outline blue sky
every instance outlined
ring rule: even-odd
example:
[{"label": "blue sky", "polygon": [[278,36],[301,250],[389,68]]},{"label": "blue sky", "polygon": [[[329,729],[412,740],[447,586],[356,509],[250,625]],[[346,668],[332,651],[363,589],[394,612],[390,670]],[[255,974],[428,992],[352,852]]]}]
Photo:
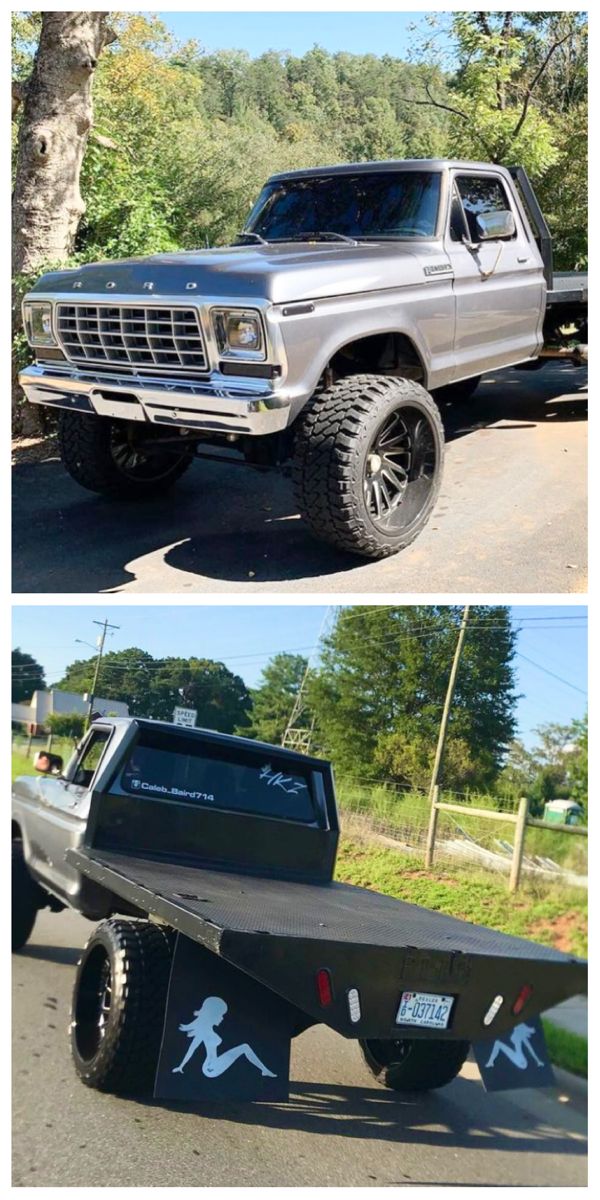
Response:
[{"label": "blue sky", "polygon": [[[107,639],[107,651],[136,646],[159,658],[171,655],[210,657],[223,661],[251,686],[256,684],[263,666],[274,653],[291,650],[309,655],[317,643],[324,619],[333,612],[324,605],[208,606],[13,606],[13,644],[30,653],[43,664],[49,685],[59,680],[69,662],[92,655],[98,628],[92,621],[106,618],[121,627]],[[514,623],[520,627],[516,665],[518,691],[524,694],[518,705],[519,734],[528,745],[534,744],[534,727],[549,722],[566,723],[585,712],[587,683],[587,609],[583,606],[513,606]],[[75,644],[78,637],[91,646]]]},{"label": "blue sky", "polygon": [[253,58],[270,49],[288,51],[301,56],[316,43],[331,52],[344,51],[360,54],[371,53],[378,55],[389,54],[395,57],[406,57],[413,39],[410,32],[410,24],[423,19],[424,12],[321,12],[247,12],[160,12],[156,14],[179,40],[195,39],[208,52],[219,49],[245,49]]}]

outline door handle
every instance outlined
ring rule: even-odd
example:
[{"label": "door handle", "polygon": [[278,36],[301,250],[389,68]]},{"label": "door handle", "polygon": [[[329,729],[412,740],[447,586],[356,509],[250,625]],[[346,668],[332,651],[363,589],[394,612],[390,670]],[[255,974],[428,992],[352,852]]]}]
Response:
[{"label": "door handle", "polygon": [[517,256],[517,262],[520,263],[526,263],[531,260],[529,256]]}]

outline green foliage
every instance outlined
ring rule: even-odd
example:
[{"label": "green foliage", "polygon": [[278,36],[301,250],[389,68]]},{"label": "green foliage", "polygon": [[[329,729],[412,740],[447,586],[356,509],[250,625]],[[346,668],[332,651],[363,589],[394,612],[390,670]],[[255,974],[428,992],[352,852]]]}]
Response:
[{"label": "green foliage", "polygon": [[281,744],[307,665],[307,660],[300,655],[285,653],[281,653],[274,656],[265,668],[258,686],[252,693],[252,713],[250,726],[242,731],[245,735],[276,744]]},{"label": "green foliage", "polygon": [[11,698],[13,703],[17,703],[30,700],[34,691],[45,688],[45,677],[43,667],[37,662],[33,656],[17,648],[12,651],[12,681]]},{"label": "green foliage", "polygon": [[542,1022],[550,1059],[556,1066],[584,1078],[588,1077],[588,1039],[563,1028],[544,1018]]},{"label": "green foliage", "polygon": [[529,752],[518,740],[510,746],[505,767],[498,785],[509,794],[516,796],[524,795],[529,798],[531,815],[542,816],[546,801],[561,798],[571,798],[587,809],[588,780],[587,775],[587,752],[588,724],[587,716],[565,725],[550,723],[536,728],[537,743]]},{"label": "green foliage", "polygon": [[[458,609],[452,606],[416,606],[381,609],[361,605],[341,611],[332,634],[326,640],[321,667],[310,683],[308,693],[324,748],[346,775],[358,779],[377,775],[413,787],[426,787],[430,778],[444,698],[457,637]],[[515,729],[514,710],[516,699],[511,666],[516,641],[506,607],[475,606],[472,611],[453,702],[442,781],[448,788],[487,787],[496,779]]]},{"label": "green foliage", "polygon": [[[156,661],[149,653],[134,647],[120,651],[107,653],[102,660],[96,690],[103,698],[124,701],[128,706],[131,714],[169,721],[173,719],[173,708],[180,706],[197,709],[197,725],[227,733],[248,726],[251,697],[242,679],[231,672],[221,663],[206,659],[171,657]],[[63,679],[55,686],[59,689],[82,693],[91,690],[96,658],[78,660],[69,665]]]},{"label": "green foliage", "polygon": [[83,736],[86,726],[86,716],[76,712],[70,713],[53,713],[48,716],[45,723],[52,735],[59,738],[70,739],[75,743]]}]

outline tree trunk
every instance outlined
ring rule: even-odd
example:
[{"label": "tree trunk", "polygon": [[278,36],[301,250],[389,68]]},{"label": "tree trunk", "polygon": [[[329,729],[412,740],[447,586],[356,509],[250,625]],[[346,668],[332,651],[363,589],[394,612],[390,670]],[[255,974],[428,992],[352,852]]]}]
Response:
[{"label": "tree trunk", "polygon": [[13,205],[13,269],[16,274],[31,274],[45,264],[64,261],[72,251],[75,235],[85,208],[79,189],[80,169],[92,121],[91,87],[93,74],[101,51],[115,36],[107,25],[107,14],[92,12],[47,12],[43,14],[40,39],[31,77],[27,84],[19,141]]},{"label": "tree trunk", "polygon": [[[116,38],[106,23],[108,14],[93,12],[47,12],[43,14],[40,38],[31,76],[27,82],[13,85],[13,115],[23,103],[13,198],[13,226],[12,239],[13,275],[33,275],[46,265],[64,262],[72,252],[76,233],[85,208],[79,186],[81,166],[92,122],[92,78],[101,50]],[[38,409],[23,412],[22,393],[18,383],[16,365],[13,361],[12,389],[15,432],[41,432]],[[22,327],[18,289],[13,289],[13,334],[20,332]]]}]

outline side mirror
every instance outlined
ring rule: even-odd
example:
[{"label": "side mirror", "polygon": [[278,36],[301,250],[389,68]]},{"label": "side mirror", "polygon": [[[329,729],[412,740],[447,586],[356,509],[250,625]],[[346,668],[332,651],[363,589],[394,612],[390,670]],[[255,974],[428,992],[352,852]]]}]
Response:
[{"label": "side mirror", "polygon": [[34,760],[34,769],[42,773],[53,775],[61,775],[63,768],[63,760],[61,756],[52,754],[47,751],[41,750],[37,754]]},{"label": "side mirror", "polygon": [[489,240],[513,236],[516,231],[515,219],[510,209],[476,215],[477,234],[481,241]]}]

